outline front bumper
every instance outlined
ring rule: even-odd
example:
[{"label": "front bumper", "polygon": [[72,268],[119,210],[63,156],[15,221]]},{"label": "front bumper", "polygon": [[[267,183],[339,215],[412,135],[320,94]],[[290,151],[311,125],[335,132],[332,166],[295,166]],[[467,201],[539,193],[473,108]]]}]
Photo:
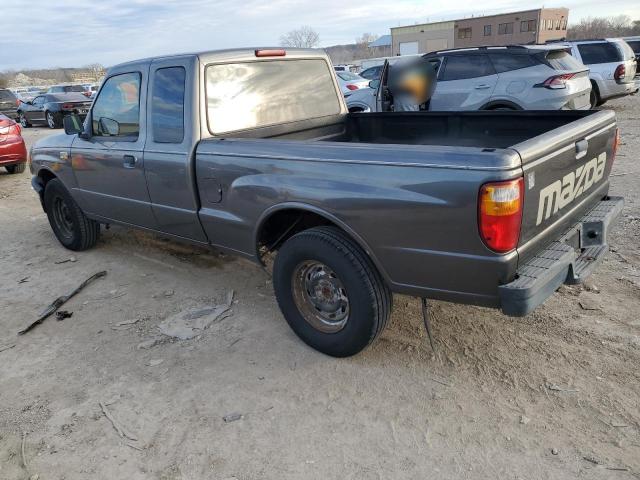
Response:
[{"label": "front bumper", "polygon": [[[595,268],[601,262],[608,251],[607,236],[611,225],[621,212],[625,201],[620,197],[609,197],[600,202],[561,237],[518,268],[515,280],[499,287],[502,313],[513,316],[525,316],[543,302],[563,284],[572,284],[581,283]],[[575,244],[581,248],[576,249]]]}]

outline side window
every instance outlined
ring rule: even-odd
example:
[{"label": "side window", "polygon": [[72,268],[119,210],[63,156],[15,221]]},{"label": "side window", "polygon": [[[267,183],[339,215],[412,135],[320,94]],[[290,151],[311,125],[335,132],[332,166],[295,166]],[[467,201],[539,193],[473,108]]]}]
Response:
[{"label": "side window", "polygon": [[138,72],[115,75],[107,79],[98,97],[95,101],[92,112],[92,132],[93,136],[125,137],[131,141],[136,141],[139,135],[140,95],[141,76]]},{"label": "side window", "polygon": [[43,96],[39,96],[35,98],[32,103],[35,105],[39,106],[44,104],[45,97]]},{"label": "side window", "polygon": [[444,73],[441,81],[467,79],[491,75],[495,72],[489,60],[486,55],[452,55],[447,58],[444,68]]},{"label": "side window", "polygon": [[159,143],[182,143],[184,136],[184,109],[185,81],[186,73],[184,67],[169,67],[156,70],[154,77],[152,89],[152,121],[153,141]]},{"label": "side window", "polygon": [[622,56],[620,52],[613,43],[606,42],[601,43],[596,43],[578,44],[578,49],[582,58],[582,62],[586,65],[607,63],[620,61],[622,60]]},{"label": "side window", "polygon": [[440,58],[431,58],[433,59],[429,59],[428,61],[433,67],[437,76],[439,73],[440,67],[442,62]]},{"label": "side window", "polygon": [[531,55],[518,55],[503,53],[490,53],[489,56],[497,73],[501,73],[505,72],[529,67],[537,64]]}]

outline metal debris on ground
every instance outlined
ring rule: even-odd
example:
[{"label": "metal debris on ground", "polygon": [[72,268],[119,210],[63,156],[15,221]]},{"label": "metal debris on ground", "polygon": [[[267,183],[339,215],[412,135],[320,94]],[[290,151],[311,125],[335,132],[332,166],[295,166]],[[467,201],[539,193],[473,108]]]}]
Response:
[{"label": "metal debris on ground", "polygon": [[203,308],[192,308],[174,315],[166,319],[159,324],[159,329],[162,334],[182,340],[186,340],[191,339],[201,334],[215,322],[224,319],[230,315],[233,302],[234,291],[232,289],[227,295],[225,303]]},{"label": "metal debris on ground", "polygon": [[17,345],[15,344],[8,344],[10,345],[0,346],[0,353],[6,350],[8,350],[13,348]]},{"label": "metal debris on ground", "polygon": [[28,276],[23,278],[18,281],[18,284],[22,284],[28,282],[28,281],[30,277]]},{"label": "metal debris on ground", "polygon": [[65,310],[60,310],[56,312],[56,319],[57,321],[61,321],[67,318],[69,318],[73,316],[73,312]]},{"label": "metal debris on ground", "polygon": [[100,401],[99,404],[105,417],[110,421],[112,425],[119,435],[123,438],[127,438],[133,441],[137,441],[136,437],[125,430],[113,416],[104,403]]},{"label": "metal debris on ground", "polygon": [[83,282],[74,290],[68,295],[59,297],[52,303],[47,308],[36,320],[23,329],[18,332],[18,335],[23,335],[41,323],[47,318],[57,311],[60,307],[77,294],[93,281],[99,278],[106,276],[107,272],[104,270],[93,275]]},{"label": "metal debris on ground", "polygon": [[565,392],[576,393],[580,391],[576,389],[566,389],[559,386],[555,384],[548,384],[547,387],[549,390],[561,392]]},{"label": "metal debris on ground", "polygon": [[230,423],[239,420],[243,418],[243,415],[239,413],[232,413],[224,416],[223,415],[223,419],[225,423]]}]

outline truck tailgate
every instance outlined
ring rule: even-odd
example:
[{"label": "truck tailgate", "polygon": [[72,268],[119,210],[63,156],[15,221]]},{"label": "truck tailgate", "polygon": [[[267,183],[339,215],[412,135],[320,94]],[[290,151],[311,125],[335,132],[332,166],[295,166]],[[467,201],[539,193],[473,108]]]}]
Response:
[{"label": "truck tailgate", "polygon": [[[513,147],[521,155],[525,187],[522,225],[518,250],[520,264],[560,237],[601,200],[608,194],[609,176],[614,159],[617,134],[615,115],[612,111],[600,111],[518,144]],[[582,247],[577,241],[576,248]]]}]

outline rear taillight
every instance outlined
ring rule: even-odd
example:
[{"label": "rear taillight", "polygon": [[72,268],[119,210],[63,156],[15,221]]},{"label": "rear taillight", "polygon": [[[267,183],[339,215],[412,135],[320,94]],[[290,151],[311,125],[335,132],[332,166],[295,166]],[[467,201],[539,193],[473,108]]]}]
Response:
[{"label": "rear taillight", "polygon": [[20,99],[16,99],[16,106],[19,107],[21,103],[22,103]]},{"label": "rear taillight", "polygon": [[10,129],[10,133],[20,136],[21,134],[21,128],[20,124],[15,123],[17,124],[12,125]]},{"label": "rear taillight", "polygon": [[624,64],[619,64],[621,65],[618,65],[614,73],[614,78],[617,82],[618,81],[624,78],[626,74],[626,68]]},{"label": "rear taillight", "polygon": [[355,85],[351,84],[347,84],[346,87],[347,89],[352,90],[357,90],[359,87]]},{"label": "rear taillight", "polygon": [[482,239],[486,246],[497,253],[506,253],[516,248],[519,240],[522,216],[523,196],[523,177],[515,180],[487,183],[480,188],[478,212],[479,231]]},{"label": "rear taillight", "polygon": [[566,82],[571,79],[575,77],[576,73],[569,73],[565,74],[557,75],[547,78],[540,86],[551,89],[561,89],[566,88]]},{"label": "rear taillight", "polygon": [[612,162],[615,160],[617,153],[618,148],[621,142],[621,138],[620,135],[619,130],[617,127],[616,129],[613,146],[612,151]]}]

